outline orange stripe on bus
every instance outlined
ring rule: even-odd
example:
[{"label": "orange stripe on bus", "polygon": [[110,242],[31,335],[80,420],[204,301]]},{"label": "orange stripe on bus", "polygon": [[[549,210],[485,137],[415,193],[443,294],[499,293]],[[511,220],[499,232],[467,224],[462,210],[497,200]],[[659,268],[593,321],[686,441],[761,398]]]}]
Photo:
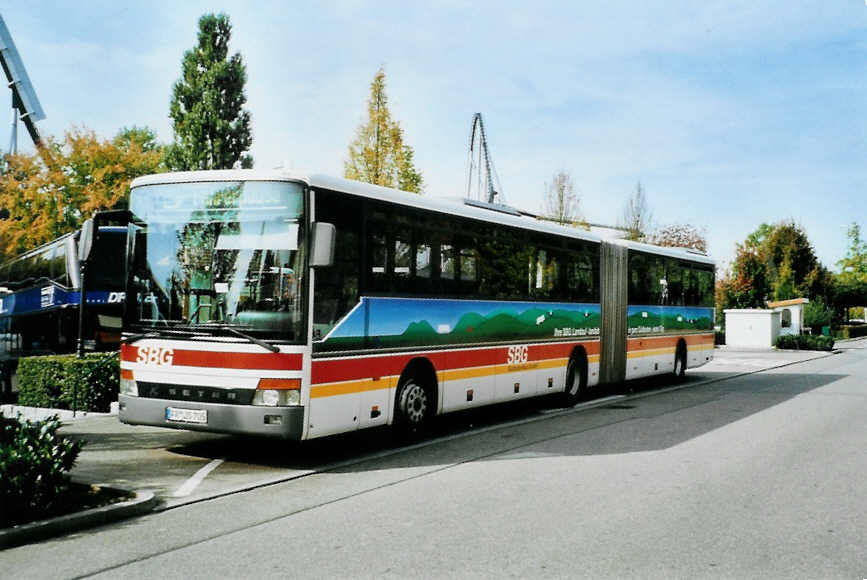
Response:
[{"label": "orange stripe on bus", "polygon": [[[527,362],[522,364],[512,365],[505,364],[441,371],[437,373],[441,382],[487,377],[497,375],[552,368],[564,368],[568,362],[567,358]],[[315,385],[311,386],[311,398],[317,398],[358,393],[395,387],[399,376],[383,377],[379,380],[370,379]],[[600,355],[591,355],[587,357],[589,363],[598,363]]]}]

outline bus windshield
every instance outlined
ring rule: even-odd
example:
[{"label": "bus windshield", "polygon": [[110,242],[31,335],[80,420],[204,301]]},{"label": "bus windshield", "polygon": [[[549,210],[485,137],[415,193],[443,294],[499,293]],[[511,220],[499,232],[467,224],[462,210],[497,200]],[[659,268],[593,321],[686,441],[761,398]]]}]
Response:
[{"label": "bus windshield", "polygon": [[165,184],[137,187],[131,193],[130,208],[138,228],[132,243],[133,251],[127,294],[129,326],[144,331],[166,328],[184,328],[197,332],[217,332],[221,329],[239,330],[261,338],[299,343],[306,340],[303,284],[304,260],[304,187],[296,183],[250,181]]}]

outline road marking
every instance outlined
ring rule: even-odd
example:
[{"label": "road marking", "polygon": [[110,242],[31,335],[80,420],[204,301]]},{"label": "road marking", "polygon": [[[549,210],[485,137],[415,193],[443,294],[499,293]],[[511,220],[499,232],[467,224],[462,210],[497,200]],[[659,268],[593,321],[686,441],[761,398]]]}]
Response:
[{"label": "road marking", "polygon": [[211,472],[225,461],[222,459],[215,459],[200,469],[179,488],[174,492],[173,497],[185,497],[190,495],[207,476]]}]

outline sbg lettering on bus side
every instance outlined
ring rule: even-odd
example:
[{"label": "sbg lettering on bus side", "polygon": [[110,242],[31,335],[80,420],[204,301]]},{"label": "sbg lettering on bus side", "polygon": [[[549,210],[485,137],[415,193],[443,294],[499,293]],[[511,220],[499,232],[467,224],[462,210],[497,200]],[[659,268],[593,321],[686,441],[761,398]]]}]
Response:
[{"label": "sbg lettering on bus side", "polygon": [[160,347],[139,347],[136,362],[143,364],[158,365],[173,365],[173,349]]},{"label": "sbg lettering on bus side", "polygon": [[528,345],[522,345],[520,346],[511,346],[508,348],[507,361],[507,365],[514,365],[523,364],[528,361]]}]

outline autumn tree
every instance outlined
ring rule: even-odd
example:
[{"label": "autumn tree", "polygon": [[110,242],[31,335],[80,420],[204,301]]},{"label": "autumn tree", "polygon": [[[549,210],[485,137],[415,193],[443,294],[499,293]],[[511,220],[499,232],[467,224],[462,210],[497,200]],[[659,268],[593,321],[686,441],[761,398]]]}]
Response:
[{"label": "autumn tree", "polygon": [[182,63],[182,77],[174,84],[169,116],[173,121],[174,142],[167,150],[167,163],[172,170],[192,170],[244,168],[252,167],[252,158],[248,153],[252,143],[249,112],[243,107],[246,102],[244,87],[246,80],[246,68],[239,53],[228,56],[228,46],[231,35],[231,25],[226,14],[205,14],[199,20],[198,44],[185,52]]},{"label": "autumn tree", "polygon": [[547,219],[565,225],[585,225],[580,209],[580,198],[575,192],[574,184],[570,175],[564,171],[560,171],[554,174],[550,183],[545,182],[545,205],[544,214]]},{"label": "autumn tree", "polygon": [[370,84],[370,97],[367,104],[368,114],[367,121],[358,127],[355,138],[349,146],[349,157],[344,163],[344,174],[346,178],[388,187],[396,187],[405,191],[423,193],[423,176],[414,166],[414,151],[409,145],[405,144],[403,132],[398,122],[392,120],[385,91],[385,73],[381,67]]},{"label": "autumn tree", "polygon": [[628,198],[624,207],[620,223],[621,227],[626,231],[626,239],[637,241],[644,241],[646,238],[651,228],[652,214],[649,208],[643,186],[638,182],[634,193]]},{"label": "autumn tree", "polygon": [[703,252],[707,251],[706,229],[702,228],[701,229],[689,224],[671,224],[660,228],[651,235],[649,240],[652,244],[669,247],[689,248]]},{"label": "autumn tree", "polygon": [[137,176],[164,171],[163,152],[150,129],[133,127],[121,130],[113,139],[100,139],[91,131],[81,128],[71,129],[61,142],[49,137],[40,152],[31,155],[20,154],[7,157],[7,171],[0,176],[0,206],[5,210],[0,221],[0,252],[3,258],[9,258],[78,228],[83,220],[99,210],[127,208],[129,184]]}]

